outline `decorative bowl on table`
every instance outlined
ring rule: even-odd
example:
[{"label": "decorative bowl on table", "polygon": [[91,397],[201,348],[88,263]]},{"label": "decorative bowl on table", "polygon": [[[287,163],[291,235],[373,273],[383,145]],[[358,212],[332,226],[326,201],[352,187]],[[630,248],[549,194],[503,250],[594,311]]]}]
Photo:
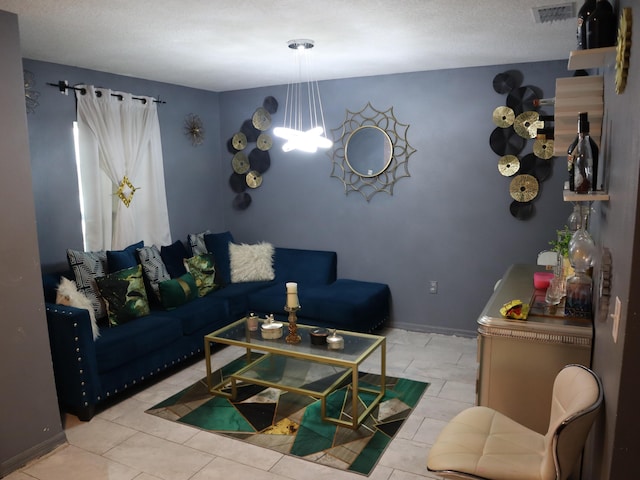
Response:
[{"label": "decorative bowl on table", "polygon": [[266,321],[262,324],[260,328],[263,339],[278,339],[282,337],[283,333],[283,325],[281,322],[277,322],[273,321],[271,316],[268,316]]},{"label": "decorative bowl on table", "polygon": [[326,345],[327,341],[327,338],[329,334],[328,330],[323,328],[315,328],[310,331],[310,338],[311,344],[316,345]]}]

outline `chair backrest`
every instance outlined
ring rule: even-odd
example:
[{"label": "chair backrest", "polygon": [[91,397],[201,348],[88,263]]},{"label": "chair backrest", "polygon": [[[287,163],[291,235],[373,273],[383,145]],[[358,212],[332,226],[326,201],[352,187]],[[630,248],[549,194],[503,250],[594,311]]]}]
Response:
[{"label": "chair backrest", "polygon": [[559,480],[564,480],[570,475],[583,448],[588,434],[603,401],[603,390],[601,382],[597,375],[589,369],[581,365],[568,365],[559,372],[554,382],[549,428],[545,436],[545,457],[542,463],[541,478],[555,478]]}]

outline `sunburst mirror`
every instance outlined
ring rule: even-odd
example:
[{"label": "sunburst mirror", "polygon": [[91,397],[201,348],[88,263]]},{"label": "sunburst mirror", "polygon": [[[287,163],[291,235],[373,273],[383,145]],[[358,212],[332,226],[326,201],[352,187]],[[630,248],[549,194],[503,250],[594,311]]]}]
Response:
[{"label": "sunburst mirror", "polygon": [[346,193],[359,192],[368,202],[377,192],[385,192],[392,196],[395,182],[400,178],[410,176],[408,169],[408,160],[416,150],[408,143],[407,136],[409,125],[398,122],[391,107],[387,110],[378,110],[369,103],[361,110],[354,112],[346,109],[346,118],[340,126],[331,130],[334,144],[331,154],[333,166],[331,176],[342,181]]}]

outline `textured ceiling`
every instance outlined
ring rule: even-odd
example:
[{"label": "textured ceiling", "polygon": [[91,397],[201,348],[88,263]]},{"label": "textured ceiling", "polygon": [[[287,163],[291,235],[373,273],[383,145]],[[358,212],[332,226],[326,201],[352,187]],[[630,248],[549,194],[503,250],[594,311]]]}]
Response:
[{"label": "textured ceiling", "polygon": [[316,77],[321,80],[442,69],[562,59],[575,47],[575,18],[539,24],[534,21],[533,7],[561,5],[561,0],[354,0],[0,0],[0,9],[18,14],[23,57],[215,91],[224,91],[287,83],[292,78],[293,54],[286,44],[289,39],[305,38],[314,39],[313,66]]}]

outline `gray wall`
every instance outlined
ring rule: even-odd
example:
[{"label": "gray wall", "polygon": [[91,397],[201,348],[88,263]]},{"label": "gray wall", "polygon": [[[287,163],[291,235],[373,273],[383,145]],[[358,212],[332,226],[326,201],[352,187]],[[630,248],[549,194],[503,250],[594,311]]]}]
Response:
[{"label": "gray wall", "polygon": [[[565,222],[572,208],[562,202],[561,189],[567,173],[564,158],[553,159],[553,176],[541,185],[541,194],[535,203],[536,215],[528,221],[515,220],[509,213],[509,180],[497,171],[498,156],[489,148],[489,135],[495,127],[491,118],[494,108],[505,104],[506,96],[498,94],[491,88],[494,75],[517,68],[524,78],[523,84],[538,86],[546,96],[554,96],[556,76],[570,76],[564,61],[439,71],[320,82],[328,130],[341,126],[347,110],[358,111],[369,102],[380,111],[392,107],[398,121],[409,124],[408,141],[417,151],[409,160],[410,177],[399,179],[391,196],[385,193],[376,194],[369,203],[358,193],[345,194],[341,181],[330,177],[332,162],[327,154],[282,153],[279,138],[271,151],[271,168],[265,174],[260,188],[250,192],[254,202],[242,213],[229,209],[234,193],[227,187],[225,193],[227,227],[242,241],[267,240],[282,246],[337,250],[339,276],[389,283],[393,295],[393,325],[413,330],[474,335],[477,318],[494,285],[512,262],[532,263]],[[282,122],[286,87],[274,87],[221,93],[222,140],[229,139],[267,95],[273,95],[281,102],[281,109],[274,117],[274,123]],[[439,294],[428,293],[429,280],[439,281]],[[231,171],[231,153],[224,152],[227,178]],[[532,151],[530,141],[524,153]]]},{"label": "gray wall", "polygon": [[[43,83],[67,79],[71,85],[84,82],[164,98],[168,103],[159,107],[172,238],[184,240],[188,233],[208,228],[214,231],[229,229],[240,242],[269,241],[279,246],[337,250],[340,277],[389,283],[393,299],[393,325],[407,329],[474,335],[476,320],[496,281],[513,262],[534,262],[537,253],[545,248],[569,215],[571,207],[561,201],[562,184],[565,179],[564,160],[555,158],[553,175],[541,185],[541,194],[535,202],[536,214],[528,221],[517,220],[510,215],[509,179],[498,174],[496,154],[489,148],[489,136],[495,126],[490,118],[495,107],[505,104],[506,98],[491,88],[494,75],[509,70],[519,71],[524,84],[539,87],[545,96],[553,96],[557,76],[570,76],[563,61],[417,73],[321,82],[327,129],[340,127],[347,110],[358,111],[370,101],[375,108],[386,111],[391,106],[399,122],[410,124],[407,140],[417,151],[408,162],[410,176],[397,181],[393,196],[380,192],[368,202],[356,192],[346,196],[341,181],[330,177],[332,162],[326,151],[311,155],[281,152],[281,139],[275,139],[271,154],[271,168],[265,173],[262,186],[250,192],[253,202],[245,212],[232,209],[234,195],[227,182],[232,171],[227,142],[270,94],[282,104],[272,123],[282,122],[286,87],[281,86],[218,94],[25,59],[24,66],[35,74],[41,93],[41,106],[28,118],[39,238],[44,269],[65,265],[65,248],[82,248],[71,127],[75,114],[75,101]],[[204,146],[193,148],[181,132],[184,116],[191,112],[201,115],[208,136]],[[427,294],[429,280],[439,281],[439,294]],[[530,141],[523,153],[531,152]]]},{"label": "gray wall", "polygon": [[[75,102],[43,83],[65,79],[162,97],[169,103],[160,107],[170,219],[174,239],[203,228],[231,230],[239,242],[266,240],[281,246],[337,250],[340,276],[388,282],[393,292],[393,325],[418,330],[474,334],[475,321],[495,282],[512,262],[532,262],[569,215],[570,206],[562,202],[560,193],[565,175],[563,159],[555,159],[553,176],[544,183],[533,220],[522,222],[509,216],[508,180],[497,174],[497,157],[488,147],[492,111],[505,100],[490,88],[494,75],[513,68],[522,71],[524,83],[541,87],[545,96],[553,96],[555,77],[570,75],[564,61],[478,68],[323,82],[321,86],[328,128],[336,128],[344,119],[345,109],[360,110],[369,100],[379,110],[393,106],[398,120],[410,124],[409,141],[418,151],[409,160],[410,177],[399,180],[392,196],[378,194],[368,203],[357,194],[345,196],[341,182],[329,176],[332,167],[328,155],[282,154],[277,141],[271,152],[272,165],[259,189],[251,192],[253,204],[243,213],[231,209],[233,194],[227,184],[232,165],[226,142],[269,94],[284,102],[285,87],[275,87],[219,94],[63,66],[25,60],[25,67],[35,72],[42,103],[28,118],[34,193],[40,255],[44,269],[65,264],[64,249],[81,247],[77,193],[70,125],[75,117]],[[609,318],[595,320],[594,368],[602,376],[606,392],[606,408],[596,427],[587,455],[586,479],[637,478],[635,428],[639,423],[636,406],[640,398],[636,382],[640,337],[636,319],[640,300],[630,295],[640,288],[640,261],[636,253],[638,180],[640,168],[639,122],[637,117],[639,53],[632,49],[630,80],[625,95],[616,96],[612,88],[613,69],[605,69],[607,116],[610,202],[596,205],[593,233],[599,245],[610,247],[613,257],[613,295],[622,298],[621,335],[614,344]],[[185,114],[197,113],[204,119],[208,142],[194,149],[181,133]],[[2,351],[12,368],[0,367],[3,378],[15,379],[23,353],[11,345]],[[48,408],[55,403],[50,371],[37,390]],[[33,430],[26,435],[30,446],[42,443],[42,422],[33,422]],[[12,341],[19,330],[6,313],[3,342]],[[29,407],[22,417],[14,415],[7,421],[27,425],[34,418]],[[43,371],[39,354],[34,357],[30,350],[28,372]],[[4,118],[3,136],[14,130],[16,116],[11,113]],[[440,282],[440,294],[427,294],[428,280]],[[28,343],[43,342],[43,322]],[[27,194],[10,189],[13,195],[29,203]],[[11,401],[3,398],[3,411],[11,411]],[[16,302],[2,299],[3,311]],[[273,118],[276,124],[282,119],[282,110]],[[14,241],[5,246],[13,256]],[[11,202],[13,216],[20,202]],[[22,306],[19,321],[27,323]],[[18,382],[20,391],[30,388]]]},{"label": "gray wall", "polygon": [[0,478],[30,458],[45,453],[65,441],[57,405],[42,294],[33,194],[32,189],[17,16],[0,11],[0,118],[0,188],[3,200],[0,204],[0,216],[3,234],[0,243],[0,303],[2,315],[0,321],[0,383],[3,392],[0,402]]},{"label": "gray wall", "polygon": [[[221,205],[221,177],[223,169],[219,155],[219,140],[220,120],[217,93],[204,91],[128,77],[25,59],[24,68],[34,73],[37,84],[35,88],[40,92],[40,104],[34,113],[28,116],[34,191],[38,226],[38,235],[43,267],[47,270],[66,266],[66,248],[83,249],[72,127],[76,117],[76,104],[74,92],[69,91],[69,96],[62,95],[58,89],[45,84],[67,80],[71,86],[83,83],[154,97],[167,102],[158,106],[165,170],[165,180],[171,231],[174,239],[185,239],[188,233],[206,228],[217,230],[224,228],[224,210]],[[205,130],[205,144],[194,147],[184,134],[184,119],[190,113],[197,113],[202,120]]]},{"label": "gray wall", "polygon": [[[640,363],[640,327],[638,316],[640,309],[640,250],[637,246],[640,242],[638,196],[640,164],[640,120],[638,113],[640,90],[637,80],[640,73],[640,51],[637,47],[640,43],[640,29],[634,28],[627,86],[624,94],[616,95],[614,87],[615,69],[611,66],[601,69],[605,76],[605,128],[608,135],[603,144],[608,167],[608,186],[610,201],[596,204],[597,213],[593,218],[593,232],[599,245],[610,249],[612,257],[611,304],[606,314],[598,317],[595,322],[595,343],[593,355],[593,367],[602,377],[605,390],[605,409],[593,432],[592,441],[586,455],[588,468],[586,479],[627,479],[640,478],[640,445],[637,439],[637,429],[640,424],[640,388],[638,380],[638,370]],[[611,316],[616,296],[620,299],[622,308],[617,342],[613,340]],[[620,8],[637,6],[637,1],[620,1]]]}]

